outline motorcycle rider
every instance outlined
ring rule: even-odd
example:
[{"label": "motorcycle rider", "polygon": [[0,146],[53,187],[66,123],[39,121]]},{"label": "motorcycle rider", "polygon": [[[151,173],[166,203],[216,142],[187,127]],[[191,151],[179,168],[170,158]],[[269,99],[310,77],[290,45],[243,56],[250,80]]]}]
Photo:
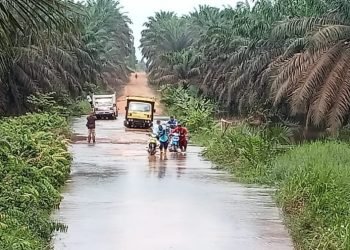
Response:
[{"label": "motorcycle rider", "polygon": [[180,137],[179,146],[182,152],[186,152],[187,148],[187,139],[188,133],[189,133],[187,128],[182,126],[181,122],[179,122],[178,121],[177,126],[172,132],[173,133],[179,133]]},{"label": "motorcycle rider", "polygon": [[169,128],[174,129],[177,125],[177,120],[173,117],[175,116],[170,116],[170,120],[166,123],[171,127]]}]

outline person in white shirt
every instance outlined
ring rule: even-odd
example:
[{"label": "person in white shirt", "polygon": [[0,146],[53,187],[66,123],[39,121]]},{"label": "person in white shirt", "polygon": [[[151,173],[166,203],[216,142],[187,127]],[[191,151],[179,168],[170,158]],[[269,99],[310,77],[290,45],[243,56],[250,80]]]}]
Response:
[{"label": "person in white shirt", "polygon": [[91,98],[90,95],[87,95],[87,100],[90,104],[92,108],[93,107],[93,103]]},{"label": "person in white shirt", "polygon": [[155,126],[153,126],[153,130],[152,133],[157,135],[157,140],[159,137],[158,138],[159,132],[159,128],[161,125],[161,121],[159,120],[158,119]]}]

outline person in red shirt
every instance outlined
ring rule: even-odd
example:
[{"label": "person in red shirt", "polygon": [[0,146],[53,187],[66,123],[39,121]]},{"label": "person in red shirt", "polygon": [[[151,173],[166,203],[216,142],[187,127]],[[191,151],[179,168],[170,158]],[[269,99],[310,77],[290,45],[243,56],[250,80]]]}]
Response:
[{"label": "person in red shirt", "polygon": [[179,145],[182,152],[186,152],[187,148],[187,143],[188,131],[186,127],[183,127],[181,123],[179,121],[177,125],[177,127],[171,132],[174,133],[179,133],[180,136]]}]

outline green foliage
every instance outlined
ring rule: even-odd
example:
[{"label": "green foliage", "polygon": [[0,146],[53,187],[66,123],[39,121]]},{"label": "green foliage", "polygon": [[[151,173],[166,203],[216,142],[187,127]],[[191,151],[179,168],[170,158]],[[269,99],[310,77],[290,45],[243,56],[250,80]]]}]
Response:
[{"label": "green foliage", "polygon": [[271,174],[271,179],[278,183],[277,199],[279,203],[288,217],[288,221],[292,229],[293,236],[300,245],[300,249],[321,249],[338,250],[350,248],[350,201],[349,197],[350,187],[350,148],[348,144],[332,141],[334,142],[318,142],[310,144],[306,144],[298,147],[277,158],[272,164]]},{"label": "green foliage", "polygon": [[27,102],[32,105],[32,111],[40,113],[43,112],[58,114],[66,113],[67,109],[61,106],[59,106],[53,96],[56,93],[44,93],[46,94],[40,93],[38,93],[34,95],[30,95],[27,99]]},{"label": "green foliage", "polygon": [[119,1],[113,0],[90,0],[82,7],[86,10],[86,15],[82,20],[84,28],[82,35],[82,39],[89,53],[93,55],[94,62],[99,66],[102,74],[102,81],[114,87],[119,84],[127,81],[129,72],[128,66],[135,67],[134,58],[134,54],[133,39],[129,25],[130,25],[131,21],[122,11]]},{"label": "green foliage", "polygon": [[67,97],[60,97],[57,102],[55,96],[56,93],[52,93],[47,93],[45,94],[41,93],[37,93],[28,97],[28,101],[27,101],[30,105],[29,110],[32,112],[40,112],[38,113],[44,112],[59,115],[66,117],[77,116],[88,114],[91,110],[91,106],[87,100],[79,100],[74,101],[70,98],[66,96]]},{"label": "green foliage", "polygon": [[72,116],[80,116],[89,114],[91,111],[92,110],[90,104],[87,100],[82,100],[74,102],[69,106],[68,110],[69,109]]},{"label": "green foliage", "polygon": [[127,81],[130,71],[127,66],[133,64],[134,59],[133,38],[131,34],[130,21],[122,12],[118,0],[92,0],[82,4],[70,4],[71,1],[51,0],[36,1],[32,0],[19,0],[13,1],[7,0],[0,3],[1,10],[0,23],[0,31],[4,38],[0,43],[1,56],[0,65],[0,115],[22,114],[28,111],[27,100],[28,96],[39,93],[45,94],[55,92],[54,99],[59,102],[63,98],[69,98],[70,102],[85,93],[91,93],[98,87],[103,89],[118,87]]},{"label": "green foliage", "polygon": [[243,125],[230,128],[224,133],[218,129],[212,130],[208,136],[208,140],[204,140],[206,148],[203,155],[231,172],[246,181],[265,182],[267,177],[266,172],[268,163],[278,155],[284,152],[288,149],[289,139],[289,130],[281,126],[273,126],[265,128],[253,128],[247,125]]},{"label": "green foliage", "polygon": [[209,100],[202,98],[198,98],[195,92],[181,87],[163,87],[162,92],[162,101],[167,108],[170,114],[176,116],[178,120],[185,124],[192,134],[192,132],[197,132],[206,128],[210,128],[213,124],[213,120],[214,104]]},{"label": "green foliage", "polygon": [[70,171],[71,156],[68,151],[66,137],[69,133],[68,125],[66,119],[56,114],[48,113],[21,116],[14,118],[6,118],[0,121],[0,180],[1,184],[0,189],[0,249],[19,249],[34,250],[47,249],[53,230],[65,230],[65,226],[50,219],[51,210],[59,205],[61,198],[59,191],[69,175]]}]

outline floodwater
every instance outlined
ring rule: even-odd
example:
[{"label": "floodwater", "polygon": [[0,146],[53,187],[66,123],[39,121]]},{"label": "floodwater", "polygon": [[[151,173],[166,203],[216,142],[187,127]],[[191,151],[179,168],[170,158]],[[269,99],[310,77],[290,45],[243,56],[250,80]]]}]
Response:
[{"label": "floodwater", "polygon": [[[280,215],[267,190],[257,187],[244,185],[234,182],[227,173],[212,169],[211,163],[200,158],[200,148],[190,146],[186,155],[168,154],[166,159],[149,159],[146,150],[147,134],[140,132],[126,132],[122,124],[122,117],[115,121],[103,120],[97,122],[97,143],[89,146],[84,140],[73,143],[71,149],[74,156],[71,177],[63,192],[64,199],[54,217],[68,226],[68,232],[56,234],[53,242],[55,250],[190,250],[282,250],[293,249],[288,233],[281,221]],[[77,134],[86,135],[85,117],[74,120],[74,129]]]}]

